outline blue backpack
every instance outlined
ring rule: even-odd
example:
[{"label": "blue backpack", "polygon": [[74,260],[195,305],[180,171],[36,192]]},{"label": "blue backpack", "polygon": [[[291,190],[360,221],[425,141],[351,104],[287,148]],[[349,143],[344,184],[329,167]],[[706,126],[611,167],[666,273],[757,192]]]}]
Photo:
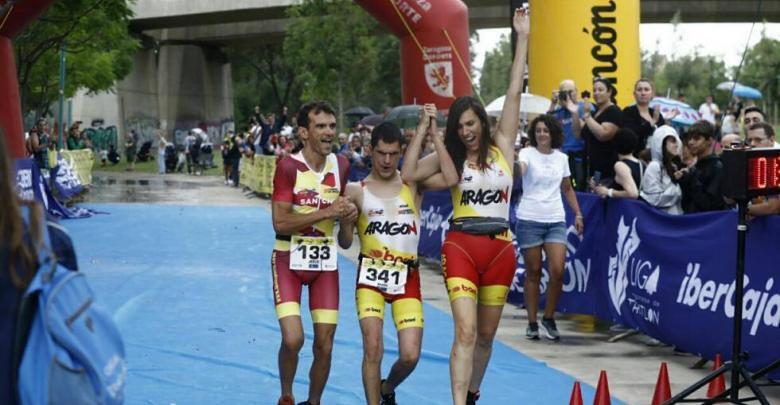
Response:
[{"label": "blue backpack", "polygon": [[39,269],[25,293],[21,306],[22,313],[33,313],[32,319],[18,375],[18,386],[21,403],[27,405],[50,404],[121,404],[124,400],[124,385],[127,374],[124,346],[119,332],[110,315],[96,305],[95,297],[83,273],[68,270],[53,257],[48,231],[43,230],[44,245],[39,250]]}]

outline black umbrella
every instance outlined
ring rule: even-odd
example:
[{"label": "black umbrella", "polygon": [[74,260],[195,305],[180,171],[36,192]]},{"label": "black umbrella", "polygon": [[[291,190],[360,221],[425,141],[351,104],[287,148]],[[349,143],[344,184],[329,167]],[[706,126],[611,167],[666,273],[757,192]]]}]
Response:
[{"label": "black umbrella", "polygon": [[[393,122],[401,128],[415,128],[418,124],[420,113],[422,106],[420,105],[400,105],[402,106],[397,106],[392,109],[385,118],[385,121]],[[442,128],[446,125],[446,119],[442,113],[437,112],[437,125]]]},{"label": "black umbrella", "polygon": [[378,125],[381,124],[384,120],[384,115],[382,114],[374,114],[363,117],[360,121],[360,124],[369,126],[373,127]]},{"label": "black umbrella", "polygon": [[350,116],[358,116],[362,117],[371,115],[375,114],[375,112],[369,108],[360,106],[359,107],[355,107],[350,109],[345,112],[345,115]]}]

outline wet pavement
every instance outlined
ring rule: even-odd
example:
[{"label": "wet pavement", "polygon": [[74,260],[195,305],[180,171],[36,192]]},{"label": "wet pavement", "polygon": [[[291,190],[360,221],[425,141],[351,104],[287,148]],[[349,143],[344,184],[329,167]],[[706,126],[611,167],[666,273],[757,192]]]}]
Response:
[{"label": "wet pavement", "polygon": [[[558,326],[562,336],[561,341],[528,341],[523,337],[527,321],[525,310],[515,305],[506,305],[497,335],[497,339],[528,356],[566,373],[592,386],[597,385],[600,370],[607,370],[610,393],[628,404],[650,404],[653,395],[661,362],[667,362],[671,383],[671,390],[673,395],[706,375],[713,363],[708,363],[701,369],[691,368],[700,359],[690,355],[681,355],[668,346],[649,346],[647,337],[636,335],[611,344],[606,341],[615,334],[609,332],[608,324],[585,315],[564,315],[558,317]],[[97,172],[93,174],[94,184],[85,199],[85,203],[130,203],[196,205],[260,205],[270,211],[270,201],[237,188],[225,186],[222,177],[208,176],[201,177],[178,174],[109,173]],[[443,286],[438,262],[425,260],[421,266],[421,284],[423,299],[428,303],[449,314],[449,301]],[[780,405],[780,387],[766,387],[762,389],[771,403]],[[355,262],[358,251],[355,243],[352,248],[341,253]],[[550,387],[550,389],[571,391],[571,387]],[[698,399],[706,395],[706,387],[699,391]],[[745,398],[749,391],[743,390],[740,395]],[[522,381],[518,381],[518,389],[522,389]],[[727,373],[726,381],[731,381]]]},{"label": "wet pavement", "polygon": [[160,204],[207,205],[245,205],[257,203],[257,199],[238,188],[226,186],[222,178],[215,176],[195,176],[183,174],[169,174],[161,175],[132,172],[123,173],[95,172],[93,176],[93,184],[89,192],[85,197],[84,202],[93,203],[137,203]]}]

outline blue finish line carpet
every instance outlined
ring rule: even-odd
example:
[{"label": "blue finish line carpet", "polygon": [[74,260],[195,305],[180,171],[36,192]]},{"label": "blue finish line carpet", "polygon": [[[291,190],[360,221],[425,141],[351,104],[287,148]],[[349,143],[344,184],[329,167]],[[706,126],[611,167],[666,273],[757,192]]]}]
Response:
[{"label": "blue finish line carpet", "polygon": [[[125,392],[127,404],[275,404],[280,392],[276,358],[280,334],[273,303],[270,255],[275,237],[269,211],[259,207],[235,207],[101,204],[89,207],[110,214],[63,222],[74,241],[81,270],[87,274],[101,304],[112,313],[125,339],[129,371]],[[574,379],[520,353],[497,341],[481,390],[483,404],[567,404]],[[340,320],[336,333],[331,374],[322,400],[323,404],[365,404],[361,379],[362,342],[354,304],[355,264],[340,255]],[[414,373],[398,388],[397,397],[400,404],[445,404],[451,402],[448,363],[453,331],[451,315],[425,304],[425,326],[421,359]],[[303,320],[306,337],[294,386],[296,401],[306,400],[308,391],[308,369],[311,363],[312,326],[308,312],[307,292],[304,288]],[[383,376],[397,356],[397,339],[390,314],[385,321]],[[591,402],[595,392],[592,387],[582,385],[586,404]]]}]

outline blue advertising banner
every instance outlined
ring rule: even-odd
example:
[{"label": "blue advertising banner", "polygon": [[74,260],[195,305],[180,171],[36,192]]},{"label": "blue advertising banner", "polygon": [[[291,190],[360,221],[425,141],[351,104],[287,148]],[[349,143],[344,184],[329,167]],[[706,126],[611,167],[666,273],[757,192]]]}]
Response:
[{"label": "blue advertising banner", "polygon": [[72,168],[71,164],[58,153],[57,156],[57,164],[51,171],[52,183],[58,194],[59,198],[66,201],[79,194],[83,188],[81,182],[75,172]]},{"label": "blue advertising banner", "polygon": [[[732,340],[736,262],[736,212],[730,211],[675,216],[658,211],[643,202],[623,200],[603,200],[593,195],[578,193],[578,200],[584,217],[585,233],[579,237],[573,226],[573,216],[567,211],[567,260],[564,273],[563,292],[557,307],[558,312],[589,314],[634,328],[685,351],[712,359],[716,353],[730,359]],[[780,216],[752,219],[747,237],[743,327],[743,347],[750,355],[746,365],[752,370],[756,370],[780,358],[780,284],[774,280],[780,257],[777,240]],[[423,214],[435,219],[424,223],[420,247],[420,255],[437,258],[445,229],[438,219],[451,216],[451,207],[437,207],[430,204],[441,200],[434,197],[423,202]],[[521,254],[518,250],[518,266],[509,297],[511,303],[523,303],[524,266]],[[543,269],[541,291],[543,297],[549,278],[547,270]]]},{"label": "blue advertising banner", "polygon": [[33,159],[18,159],[16,162],[16,187],[18,195],[24,200],[33,201],[37,201],[43,204],[48,213],[57,217],[70,218],[84,218],[92,216],[94,212],[90,210],[77,207],[69,208],[64,206],[58,201],[53,196],[50,189],[39,168]]},{"label": "blue advertising banner", "polygon": [[429,192],[425,193],[423,199],[421,206],[421,227],[420,240],[418,248],[418,255],[438,260],[440,259],[441,248],[446,232],[449,228],[449,221],[452,216],[452,202],[448,189],[443,191]]}]

